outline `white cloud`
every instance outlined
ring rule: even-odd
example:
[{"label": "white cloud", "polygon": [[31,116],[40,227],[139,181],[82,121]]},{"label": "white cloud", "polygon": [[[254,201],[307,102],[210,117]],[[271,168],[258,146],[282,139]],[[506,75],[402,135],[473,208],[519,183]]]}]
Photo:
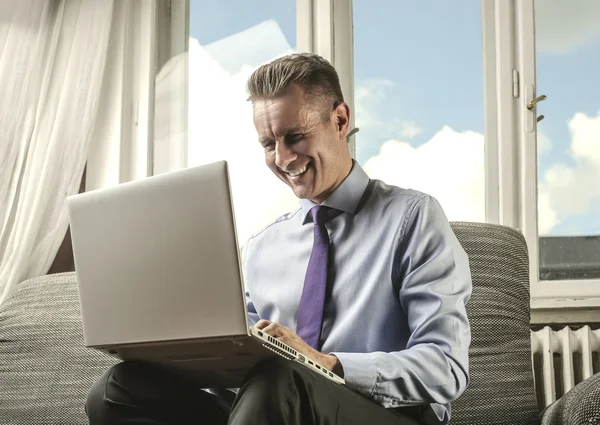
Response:
[{"label": "white cloud", "polygon": [[381,113],[386,107],[386,99],[389,94],[391,88],[395,85],[392,81],[385,79],[370,79],[368,80],[359,82],[355,87],[355,126],[361,130],[361,134],[360,139],[370,139],[374,136],[380,140],[393,139],[411,140],[423,131],[413,120],[401,120],[397,118],[389,119],[383,119]]},{"label": "white cloud", "polygon": [[381,119],[379,113],[382,109],[384,100],[387,92],[393,85],[391,81],[384,79],[372,79],[356,85],[354,98],[355,102],[355,126],[363,130],[376,130],[377,132],[387,134],[389,130],[389,125]]},{"label": "white cloud", "polygon": [[537,148],[538,154],[543,154],[549,152],[552,148],[552,144],[549,138],[538,128],[537,139]]},{"label": "white cloud", "polygon": [[551,207],[550,194],[544,183],[540,183],[538,190],[538,231],[540,235],[548,235],[555,226],[559,224],[559,219],[556,211]]},{"label": "white cloud", "polygon": [[600,166],[600,109],[595,117],[590,117],[582,113],[576,113],[568,123],[569,129],[572,135],[572,142],[571,149],[572,153],[576,158],[588,161],[596,167]]},{"label": "white cloud", "polygon": [[415,189],[432,195],[438,199],[450,220],[485,221],[485,204],[483,135],[476,132],[457,132],[446,125],[422,146],[414,147],[406,142],[391,140],[383,145],[378,155],[370,158],[365,164],[365,171],[373,178],[379,179],[389,184]]},{"label": "white cloud", "polygon": [[[365,168],[370,176],[401,187],[416,189],[435,196],[440,202],[450,220],[485,221],[485,204],[483,135],[475,132],[457,132],[446,125],[422,146],[414,147],[404,141],[391,140],[382,145],[380,152],[366,161]],[[574,166],[558,162],[550,166],[539,181],[538,191],[539,235],[547,235],[569,216],[589,214],[600,204],[600,110],[594,118],[577,112],[569,122],[571,137],[570,150]],[[538,137],[540,154],[551,148],[551,140],[541,132]]]},{"label": "white cloud", "polygon": [[422,132],[422,129],[418,127],[417,126],[413,121],[403,121],[400,126],[400,133],[401,137],[409,139],[413,138]]},{"label": "white cloud", "polygon": [[569,216],[590,213],[600,200],[600,110],[595,117],[591,117],[581,113],[576,113],[568,124],[571,135],[570,151],[574,165],[567,165],[563,163],[557,163],[550,166],[543,176],[539,184],[539,207],[540,223],[539,228],[540,234],[547,234],[562,220]]},{"label": "white cloud", "polygon": [[559,53],[568,51],[592,41],[600,35],[600,2],[596,0],[535,0],[536,48],[540,51]]}]

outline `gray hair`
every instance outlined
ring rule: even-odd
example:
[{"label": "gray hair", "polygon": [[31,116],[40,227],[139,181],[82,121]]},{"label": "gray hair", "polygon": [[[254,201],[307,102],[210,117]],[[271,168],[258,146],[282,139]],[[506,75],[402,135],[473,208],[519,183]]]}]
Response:
[{"label": "gray hair", "polygon": [[304,89],[311,102],[325,102],[331,110],[322,110],[322,118],[327,119],[332,109],[344,100],[338,75],[334,67],[326,60],[317,54],[309,53],[295,53],[277,59],[267,64],[260,66],[249,78],[247,84],[248,100],[253,102],[257,100],[274,98],[280,96],[293,84],[297,84]]}]

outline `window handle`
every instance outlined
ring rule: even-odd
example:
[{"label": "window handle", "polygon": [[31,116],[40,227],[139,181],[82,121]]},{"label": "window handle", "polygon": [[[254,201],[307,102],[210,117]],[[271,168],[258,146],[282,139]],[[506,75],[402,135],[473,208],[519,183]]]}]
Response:
[{"label": "window handle", "polygon": [[346,142],[349,143],[350,141],[350,137],[357,133],[359,130],[359,128],[357,127],[349,131],[346,137]]},{"label": "window handle", "polygon": [[528,108],[524,111],[524,126],[526,131],[530,133],[535,131],[536,125],[538,123],[545,118],[544,115],[537,116],[536,110],[535,110],[537,103],[538,103],[547,99],[547,95],[541,95],[534,98],[535,94],[535,89],[533,85],[530,84],[525,87],[525,95],[524,100],[529,99],[533,99],[524,105]]},{"label": "window handle", "polygon": [[[545,95],[541,95],[530,101],[527,105],[527,109],[530,110],[534,108],[536,104],[547,99],[547,96]],[[540,119],[537,120],[540,121]]]}]

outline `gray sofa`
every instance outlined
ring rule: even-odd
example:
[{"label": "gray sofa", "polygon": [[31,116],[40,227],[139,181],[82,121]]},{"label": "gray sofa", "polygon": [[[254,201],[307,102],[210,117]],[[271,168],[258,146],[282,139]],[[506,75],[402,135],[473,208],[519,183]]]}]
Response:
[{"label": "gray sofa", "polygon": [[[473,338],[470,355],[471,384],[463,396],[453,404],[452,424],[479,425],[579,424],[600,425],[600,373],[580,384],[558,402],[545,410],[541,421],[534,391],[530,352],[528,264],[526,244],[519,233],[506,227],[471,223],[453,223],[454,230],[469,255],[474,284],[473,295],[468,306]],[[83,408],[85,397],[93,382],[117,360],[83,347],[76,279],[72,272],[35,278],[19,283],[0,307],[0,424],[54,424],[66,425],[87,423]]]}]

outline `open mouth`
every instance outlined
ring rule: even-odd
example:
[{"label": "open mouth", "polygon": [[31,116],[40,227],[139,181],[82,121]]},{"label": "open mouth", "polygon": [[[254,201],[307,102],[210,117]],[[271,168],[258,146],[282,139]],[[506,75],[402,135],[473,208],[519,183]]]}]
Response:
[{"label": "open mouth", "polygon": [[310,168],[311,164],[310,162],[303,167],[293,172],[287,172],[288,175],[293,178],[296,178],[302,175],[307,172]]}]

